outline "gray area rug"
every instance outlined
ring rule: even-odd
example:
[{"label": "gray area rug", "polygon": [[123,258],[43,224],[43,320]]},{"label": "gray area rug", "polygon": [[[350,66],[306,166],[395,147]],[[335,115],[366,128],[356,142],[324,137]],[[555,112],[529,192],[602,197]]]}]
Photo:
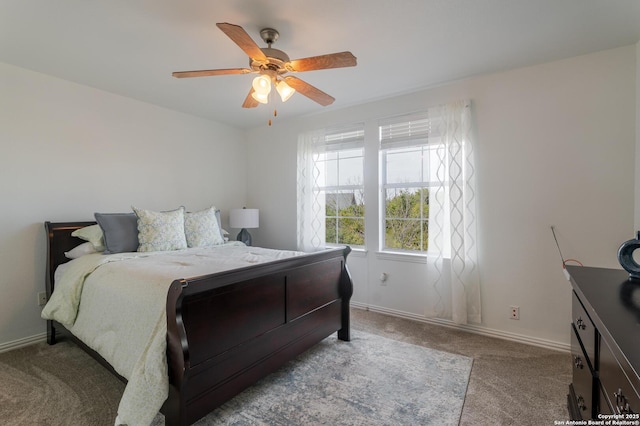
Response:
[{"label": "gray area rug", "polygon": [[[198,425],[412,425],[457,425],[460,418],[473,359],[394,340],[353,329],[351,342],[338,341],[334,334],[275,373],[265,378],[199,421]],[[112,426],[124,385],[70,341],[63,341],[53,346],[40,343],[0,354],[0,424],[4,426]],[[164,425],[164,416],[158,414],[153,425]]]},{"label": "gray area rug", "polygon": [[[463,405],[473,359],[406,343],[359,331],[352,331],[352,342],[342,342],[331,336],[281,369],[262,380],[199,421],[197,425],[435,425],[458,425]],[[163,416],[159,414],[153,422],[153,426],[165,424]]]}]

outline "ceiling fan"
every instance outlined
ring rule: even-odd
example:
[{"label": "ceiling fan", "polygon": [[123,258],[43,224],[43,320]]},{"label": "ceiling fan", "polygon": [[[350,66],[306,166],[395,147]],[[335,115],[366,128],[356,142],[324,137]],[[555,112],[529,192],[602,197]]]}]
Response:
[{"label": "ceiling fan", "polygon": [[254,78],[252,86],[242,106],[244,108],[255,108],[261,103],[267,104],[272,85],[276,86],[277,91],[284,102],[297,91],[307,97],[323,106],[331,105],[335,99],[326,93],[298,78],[287,74],[298,72],[355,66],[357,64],[355,55],[348,51],[299,59],[291,60],[285,52],[270,47],[278,39],[279,34],[275,29],[265,28],[260,31],[261,38],[267,43],[268,48],[260,48],[245,31],[242,27],[227,23],[216,23],[218,27],[250,57],[249,68],[240,68],[188,71],[172,72],[173,77],[181,78],[236,74],[258,73],[258,77]]}]

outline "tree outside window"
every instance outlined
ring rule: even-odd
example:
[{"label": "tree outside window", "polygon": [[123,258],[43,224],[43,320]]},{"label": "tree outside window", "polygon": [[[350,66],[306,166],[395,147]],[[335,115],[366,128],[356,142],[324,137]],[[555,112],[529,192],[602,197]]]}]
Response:
[{"label": "tree outside window", "polygon": [[385,249],[392,249],[418,251],[427,251],[428,241],[429,190],[425,188],[392,188],[386,190],[385,211]]}]

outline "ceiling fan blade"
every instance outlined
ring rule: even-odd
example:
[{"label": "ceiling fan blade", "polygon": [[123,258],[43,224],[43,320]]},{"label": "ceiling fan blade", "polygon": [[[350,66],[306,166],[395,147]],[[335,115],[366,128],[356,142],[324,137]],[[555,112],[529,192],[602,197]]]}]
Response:
[{"label": "ceiling fan blade", "polygon": [[242,27],[227,23],[217,23],[216,25],[250,57],[251,59],[265,61],[267,57],[260,48],[246,32]]},{"label": "ceiling fan blade", "polygon": [[251,73],[252,70],[245,68],[234,68],[232,69],[223,69],[205,70],[189,71],[173,72],[171,76],[178,78],[199,77],[210,76],[223,75],[238,74],[242,74]]},{"label": "ceiling fan blade", "polygon": [[333,97],[300,79],[296,77],[292,76],[288,76],[284,78],[287,84],[303,95],[318,103],[323,106],[331,105],[335,100]]},{"label": "ceiling fan blade", "polygon": [[254,91],[253,87],[252,87],[249,92],[242,105],[243,108],[254,108],[258,106],[259,102],[252,97],[252,95]]},{"label": "ceiling fan blade", "polygon": [[294,60],[290,61],[286,66],[291,72],[299,72],[317,70],[335,68],[357,66],[357,58],[350,52],[346,51],[337,53],[330,54]]}]

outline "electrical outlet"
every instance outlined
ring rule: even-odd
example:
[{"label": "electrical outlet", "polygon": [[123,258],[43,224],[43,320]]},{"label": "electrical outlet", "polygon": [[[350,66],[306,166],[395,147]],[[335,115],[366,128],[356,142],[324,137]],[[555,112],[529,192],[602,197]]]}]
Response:
[{"label": "electrical outlet", "polygon": [[47,299],[46,294],[45,292],[39,292],[37,296],[37,300],[38,306],[43,306],[47,303]]},{"label": "electrical outlet", "polygon": [[381,283],[380,285],[383,286],[387,286],[388,273],[382,272],[379,279]]},{"label": "electrical outlet", "polygon": [[518,320],[520,319],[519,308],[518,306],[510,306],[510,319]]}]

